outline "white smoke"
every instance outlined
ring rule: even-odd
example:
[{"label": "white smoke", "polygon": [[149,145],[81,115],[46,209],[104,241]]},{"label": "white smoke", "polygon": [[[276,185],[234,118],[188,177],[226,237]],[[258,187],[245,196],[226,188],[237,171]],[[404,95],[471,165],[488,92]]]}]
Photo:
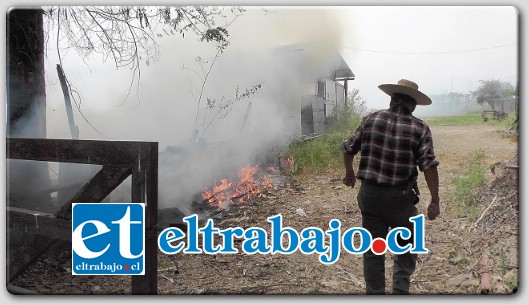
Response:
[{"label": "white smoke", "polygon": [[[213,185],[219,177],[234,175],[241,166],[258,162],[270,162],[276,157],[270,152],[300,133],[299,121],[301,97],[309,92],[318,79],[329,75],[342,38],[342,29],[330,10],[320,9],[251,8],[229,27],[231,45],[215,62],[201,93],[202,81],[191,69],[202,75],[201,68],[195,61],[197,55],[211,64],[216,52],[214,46],[201,42],[189,34],[184,37],[165,37],[160,39],[161,56],[159,61],[143,67],[138,88],[134,83],[131,97],[122,103],[131,82],[131,71],[113,69],[110,61],[103,65],[89,64],[69,53],[63,60],[63,68],[69,80],[82,95],[80,110],[88,121],[112,140],[153,141],[159,142],[159,204],[161,208],[178,207],[187,213],[193,198],[205,188]],[[68,138],[68,128],[63,99],[54,69],[56,62],[55,53],[47,51],[48,138]],[[219,100],[233,99],[237,87],[240,93],[256,85],[261,86],[254,94],[232,105],[231,112],[223,119],[216,119],[202,135],[202,126],[198,126],[199,133],[196,139],[192,139],[199,97],[202,92],[201,109],[206,106],[207,98]],[[81,139],[101,139],[101,135],[84,120],[74,105],[75,119],[80,131]],[[125,183],[110,196],[112,201],[130,200],[130,187]],[[215,110],[208,112],[205,122],[210,120]],[[204,121],[202,109],[199,118]]]}]

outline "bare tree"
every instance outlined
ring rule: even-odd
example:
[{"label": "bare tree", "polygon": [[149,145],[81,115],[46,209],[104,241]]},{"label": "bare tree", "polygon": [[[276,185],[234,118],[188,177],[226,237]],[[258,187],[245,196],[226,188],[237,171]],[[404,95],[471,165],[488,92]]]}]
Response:
[{"label": "bare tree", "polygon": [[[162,36],[176,36],[191,32],[197,34],[200,40],[208,42],[215,42],[219,48],[226,48],[228,44],[226,26],[245,11],[236,7],[201,7],[197,6],[181,7],[149,7],[137,6],[119,7],[115,6],[89,7],[75,7],[16,8],[9,11],[7,18],[7,133],[8,137],[20,136],[34,138],[46,138],[46,108],[44,68],[44,58],[46,43],[53,43],[49,38],[49,29],[56,31],[56,44],[60,60],[67,50],[73,50],[86,59],[92,55],[101,55],[103,59],[113,62],[116,68],[130,68],[133,72],[127,97],[136,81],[138,85],[141,75],[140,63],[149,64],[158,59],[160,50],[157,39]],[[49,182],[49,174],[45,168],[37,173],[32,173],[34,179]],[[24,193],[28,202],[37,202],[35,199],[44,197],[30,190]],[[16,128],[24,124],[24,133],[20,134]]]},{"label": "bare tree", "polygon": [[[112,61],[116,68],[130,68],[133,72],[127,97],[135,82],[139,83],[141,75],[140,63],[150,64],[158,59],[160,51],[157,38],[164,36],[184,36],[186,32],[193,32],[203,41],[216,43],[219,48],[226,48],[228,44],[226,27],[245,11],[238,7],[166,6],[162,7],[128,6],[124,7],[112,6],[73,6],[71,7],[49,7],[33,9],[13,9],[8,13],[8,128],[25,115],[38,103],[40,121],[45,122],[44,56],[45,42],[52,43],[48,40],[50,28],[56,31],[56,44],[60,60],[66,51],[72,49],[84,58],[99,54],[106,60]],[[45,124],[41,124],[34,130],[39,137],[45,137]],[[43,27],[43,19],[47,25]],[[36,90],[26,90],[30,87]]]},{"label": "bare tree", "polygon": [[[183,66],[181,69],[191,71],[198,79],[198,84],[191,82],[190,94],[196,105],[194,125],[191,138],[196,140],[200,132],[202,138],[208,130],[215,122],[228,116],[236,103],[248,99],[258,91],[262,86],[261,82],[243,90],[238,85],[235,89],[234,96],[232,97],[221,96],[220,98],[210,97],[204,97],[205,89],[208,83],[209,77],[217,60],[223,51],[223,48],[217,46],[217,52],[211,61],[204,60],[201,56],[196,58],[196,63],[199,69]],[[204,106],[204,100],[206,103]]]},{"label": "bare tree", "polygon": [[[159,58],[160,49],[156,39],[166,36],[185,36],[186,32],[190,31],[197,35],[201,41],[215,42],[218,48],[223,50],[229,45],[226,27],[245,11],[237,7],[201,7],[197,6],[183,7],[125,7],[105,6],[103,7],[52,7],[46,9],[46,16],[49,23],[48,27],[56,29],[56,42],[60,58],[63,51],[60,47],[60,42],[72,49],[84,58],[94,55],[101,55],[104,61],[112,61],[116,68],[129,67],[133,72],[131,81],[125,101],[130,93],[134,83],[139,83],[141,76],[140,63],[150,64]],[[222,21],[223,25],[217,25],[218,21]]]}]

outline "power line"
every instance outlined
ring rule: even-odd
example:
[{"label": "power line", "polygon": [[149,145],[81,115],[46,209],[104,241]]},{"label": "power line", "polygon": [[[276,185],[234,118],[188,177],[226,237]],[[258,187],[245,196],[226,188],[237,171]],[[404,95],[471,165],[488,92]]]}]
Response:
[{"label": "power line", "polygon": [[377,53],[392,54],[420,55],[441,54],[464,53],[469,52],[473,52],[500,48],[513,46],[517,46],[517,44],[504,44],[506,45],[501,45],[489,47],[472,49],[459,50],[443,51],[421,52],[416,52],[394,51],[388,51],[368,49],[361,48],[345,47],[343,48],[360,51]]}]

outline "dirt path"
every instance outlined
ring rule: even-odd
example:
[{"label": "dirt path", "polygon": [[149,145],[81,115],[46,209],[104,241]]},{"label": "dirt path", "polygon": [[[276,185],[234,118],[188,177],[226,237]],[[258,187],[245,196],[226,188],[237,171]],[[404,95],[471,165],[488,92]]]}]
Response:
[{"label": "dirt path", "polygon": [[[244,254],[220,255],[171,255],[159,254],[159,294],[363,294],[365,290],[363,281],[362,258],[342,251],[340,259],[333,265],[320,264],[316,255],[304,255],[299,252],[289,255],[248,255]],[[482,150],[488,165],[515,158],[517,143],[505,137],[499,129],[486,125],[473,126],[432,126],[434,142],[440,165],[442,216],[436,220],[426,222],[426,246],[430,251],[428,255],[419,255],[418,268],[412,279],[411,293],[420,294],[475,294],[478,290],[480,246],[479,233],[470,229],[471,222],[465,218],[456,219],[452,210],[453,203],[447,200],[451,188],[450,181],[466,169],[473,154],[478,150]],[[282,213],[284,226],[290,226],[298,230],[311,226],[327,229],[330,219],[340,219],[343,228],[361,226],[360,214],[356,202],[357,187],[352,190],[343,186],[341,180],[342,171],[330,171],[317,175],[302,174],[293,178],[287,185],[242,205],[236,206],[218,215],[215,220],[215,226],[222,228],[239,226],[245,228],[253,226],[271,227],[265,218]],[[55,263],[61,272],[51,272],[44,261],[38,262],[36,266],[17,279],[14,284],[44,293],[130,293],[130,280],[126,277],[74,277],[63,273],[68,269],[70,255],[63,255],[62,262]],[[392,266],[391,255],[387,255],[387,283],[390,283]],[[420,213],[425,213],[428,195],[424,195],[418,206]],[[423,194],[428,193],[422,176],[420,182]],[[236,247],[240,249],[241,244],[237,242]]]},{"label": "dirt path", "polygon": [[[455,177],[460,175],[468,168],[469,162],[478,151],[483,152],[486,165],[492,168],[495,163],[516,159],[518,146],[516,141],[499,128],[488,125],[475,125],[471,126],[433,126],[432,130],[437,156],[440,162],[439,172],[440,176],[442,214],[439,220],[428,222],[426,228],[430,252],[427,256],[420,256],[417,271],[414,276],[414,293],[451,294],[474,294],[478,292],[479,286],[479,262],[484,246],[482,242],[482,233],[472,228],[472,222],[464,218],[455,218],[454,213],[454,207],[456,203],[450,201],[449,195],[452,190],[451,180]],[[488,183],[495,177],[491,171],[487,171],[486,176]],[[421,183],[421,189],[427,191],[426,184],[422,176]],[[423,196],[422,207],[424,212],[426,207],[425,196]],[[499,265],[498,260],[494,262]]]},{"label": "dirt path", "polygon": [[[364,294],[362,263],[361,257],[343,253],[338,262],[332,265],[322,265],[315,255],[306,256],[298,252],[291,255],[228,255],[220,256],[192,255],[161,256],[162,270],[160,280],[160,292],[169,294],[192,293],[221,293],[312,294]],[[464,171],[475,152],[482,149],[488,165],[513,158],[517,150],[517,143],[504,136],[498,128],[486,125],[481,126],[438,126],[432,127],[437,154],[440,161],[441,194],[443,210],[442,217],[426,225],[428,255],[420,256],[417,270],[412,279],[411,293],[430,294],[475,293],[480,285],[477,279],[479,253],[463,255],[465,249],[480,247],[472,237],[478,234],[469,232],[469,221],[465,219],[455,219],[451,212],[451,203],[445,201],[451,188],[450,180]],[[339,219],[344,227],[361,226],[360,215],[356,202],[357,187],[353,190],[343,187],[340,178],[341,172],[330,172],[316,176],[307,174],[295,177],[292,185],[273,194],[267,198],[258,198],[254,203],[239,206],[229,211],[229,216],[219,223],[221,227],[258,225],[264,227],[270,226],[264,219],[279,213],[283,215],[285,224],[300,230],[309,226],[327,227],[330,219]],[[427,196],[423,197],[418,209],[425,214]],[[391,267],[387,268],[387,283],[391,278]],[[391,256],[387,255],[387,265],[392,267]],[[423,177],[420,188],[427,193]],[[455,277],[462,280],[456,283],[450,280]]]},{"label": "dirt path", "polygon": [[491,165],[504,160],[512,159],[517,153],[517,143],[511,139],[507,137],[503,131],[497,127],[486,125],[471,125],[469,126],[435,126],[431,127],[437,156],[441,163],[439,170],[445,174],[440,176],[444,181],[462,168],[466,168],[473,154],[480,150],[484,153],[486,163]]}]

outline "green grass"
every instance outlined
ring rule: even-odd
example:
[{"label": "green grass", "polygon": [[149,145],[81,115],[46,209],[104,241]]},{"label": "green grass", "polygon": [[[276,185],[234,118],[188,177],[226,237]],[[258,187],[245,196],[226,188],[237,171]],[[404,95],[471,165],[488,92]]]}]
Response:
[{"label": "green grass", "polygon": [[518,281],[518,277],[515,275],[509,275],[505,280],[507,286],[513,291],[519,290],[518,289],[519,284]]},{"label": "green grass", "polygon": [[497,126],[503,128],[509,128],[512,124],[516,118],[516,114],[514,113],[509,114],[505,120],[489,120],[485,123],[481,117],[481,112],[475,112],[473,113],[456,116],[433,117],[425,118],[424,120],[428,125],[433,126],[438,126],[442,125],[453,126],[476,125],[488,125]]},{"label": "green grass", "polygon": [[298,174],[302,172],[316,172],[331,168],[332,169],[338,169],[343,167],[343,155],[339,146],[345,139],[349,138],[351,134],[356,128],[361,121],[361,117],[355,116],[345,122],[343,122],[335,127],[326,131],[319,137],[308,141],[298,142],[291,144],[286,155],[293,159],[295,164],[292,174]]},{"label": "green grass", "polygon": [[484,163],[484,155],[483,151],[476,151],[473,157],[466,172],[462,175],[451,180],[451,182],[455,188],[452,199],[455,203],[455,212],[458,217],[468,217],[473,220],[477,219],[479,211],[479,207],[476,202],[477,193],[480,188],[485,182],[485,173],[487,169]]},{"label": "green grass", "polygon": [[296,165],[294,173],[295,174],[301,173],[303,171],[316,171],[328,168],[339,168],[339,166],[343,166],[343,156],[339,147],[340,143],[350,136],[352,131],[340,130],[335,130],[324,133],[318,138],[309,141],[296,143],[292,145],[288,153],[294,160]]},{"label": "green grass", "polygon": [[451,126],[468,125],[485,124],[480,116],[480,113],[472,113],[464,115],[456,116],[451,116],[437,117],[425,118],[425,122],[429,125],[432,126],[447,125]]},{"label": "green grass", "polygon": [[[298,174],[304,171],[320,171],[326,169],[337,169],[343,167],[343,157],[339,147],[341,142],[350,136],[361,120],[360,116],[356,116],[344,123],[338,123],[335,128],[327,131],[318,138],[308,141],[291,144],[286,154],[289,157],[294,159],[295,165],[290,173]],[[429,118],[424,120],[431,126],[446,125],[493,125],[505,128],[509,128],[515,118],[515,114],[511,114],[506,120],[500,121],[492,121],[484,122],[481,117],[480,112],[466,114],[468,115]],[[456,183],[468,183],[463,180]],[[466,188],[462,185],[462,189]]]}]

